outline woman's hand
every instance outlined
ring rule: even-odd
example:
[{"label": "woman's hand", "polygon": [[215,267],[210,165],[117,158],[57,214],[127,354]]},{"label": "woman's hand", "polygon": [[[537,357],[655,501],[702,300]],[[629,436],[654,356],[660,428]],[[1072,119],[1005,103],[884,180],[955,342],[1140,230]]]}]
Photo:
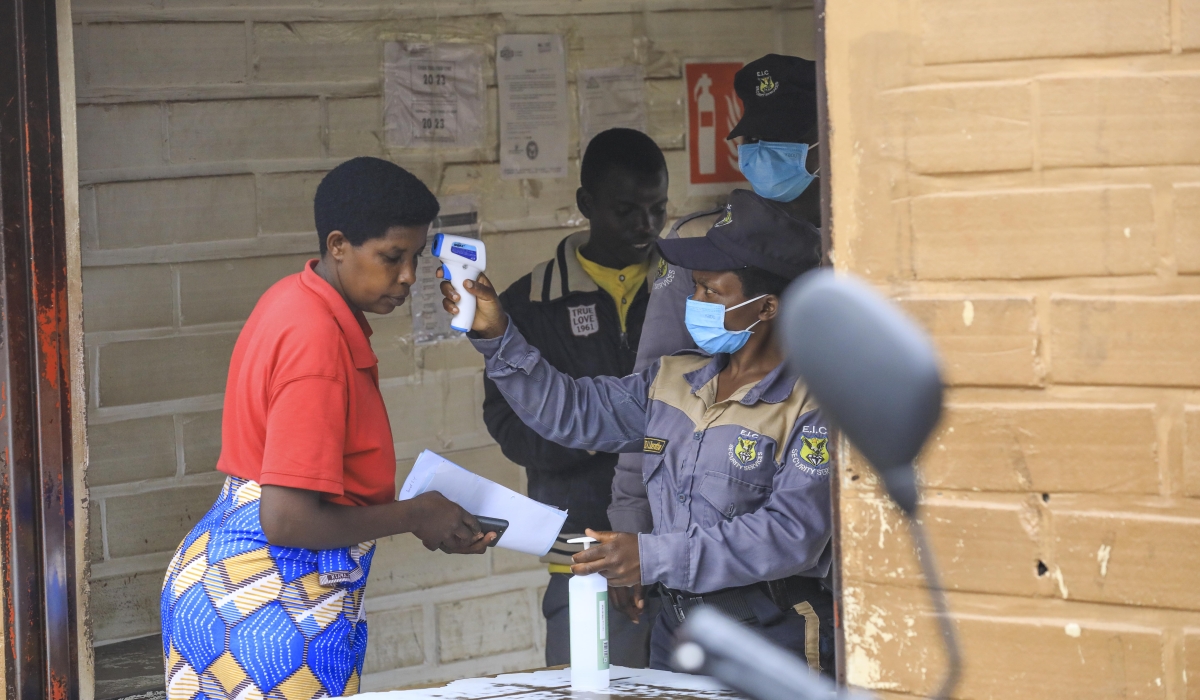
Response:
[{"label": "woman's hand", "polygon": [[483,552],[490,543],[496,539],[496,533],[483,534],[477,518],[436,491],[430,491],[410,499],[414,512],[412,533],[420,539],[425,547],[431,551],[439,549],[448,553],[478,554]]},{"label": "woman's hand", "polygon": [[[499,301],[497,293],[486,276],[481,273],[477,281],[465,280],[464,286],[477,300],[475,317],[471,329],[485,339],[500,337],[507,328],[508,318]],[[444,296],[442,304],[444,309],[453,316],[459,312],[456,304],[461,298],[449,281],[442,280],[440,288]],[[443,275],[440,267],[436,274],[440,279]]]},{"label": "woman's hand", "polygon": [[601,573],[613,587],[626,587],[641,583],[639,540],[637,534],[613,532],[599,532],[588,529],[584,532],[599,541],[588,549],[573,555],[572,573],[576,575],[588,575],[594,573]]}]

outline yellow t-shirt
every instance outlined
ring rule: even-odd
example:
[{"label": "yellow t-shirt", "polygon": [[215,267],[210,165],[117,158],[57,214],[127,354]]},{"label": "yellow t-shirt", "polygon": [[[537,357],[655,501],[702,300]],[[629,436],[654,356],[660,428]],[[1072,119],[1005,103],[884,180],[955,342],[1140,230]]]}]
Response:
[{"label": "yellow t-shirt", "polygon": [[585,258],[580,251],[576,249],[576,256],[583,269],[596,284],[613,298],[619,313],[621,331],[626,333],[626,322],[628,311],[639,289],[644,282],[649,269],[649,262],[632,265],[619,270],[602,266]]}]

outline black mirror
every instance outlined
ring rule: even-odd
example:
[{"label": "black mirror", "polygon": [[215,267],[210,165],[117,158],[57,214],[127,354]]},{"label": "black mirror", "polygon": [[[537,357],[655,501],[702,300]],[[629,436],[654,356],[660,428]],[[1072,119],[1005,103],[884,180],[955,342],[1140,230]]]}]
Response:
[{"label": "black mirror", "polygon": [[797,279],[784,295],[781,316],[782,339],[791,369],[802,376],[822,409],[879,472],[891,497],[910,517],[916,512],[918,497],[913,462],[940,417],[943,389],[936,352],[924,332],[865,283],[825,270],[816,270]]}]

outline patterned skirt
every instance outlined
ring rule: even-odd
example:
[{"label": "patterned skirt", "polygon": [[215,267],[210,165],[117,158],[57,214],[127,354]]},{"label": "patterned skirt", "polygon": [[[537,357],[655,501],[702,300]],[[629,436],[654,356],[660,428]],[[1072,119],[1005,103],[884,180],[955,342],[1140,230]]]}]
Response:
[{"label": "patterned skirt", "polygon": [[229,476],[215,504],[180,544],[168,568],[161,596],[162,635],[168,700],[207,700],[275,698],[286,700],[305,700],[354,694],[358,691],[367,641],[367,626],[363,612],[363,593],[375,545],[374,541],[336,550],[313,550],[270,546],[259,521],[260,487],[256,482]]}]

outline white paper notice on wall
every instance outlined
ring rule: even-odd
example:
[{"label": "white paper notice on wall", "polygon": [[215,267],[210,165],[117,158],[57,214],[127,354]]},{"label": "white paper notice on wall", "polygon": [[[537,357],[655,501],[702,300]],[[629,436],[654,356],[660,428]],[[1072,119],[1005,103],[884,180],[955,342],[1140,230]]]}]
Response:
[{"label": "white paper notice on wall", "polygon": [[496,62],[499,97],[499,114],[500,162],[502,179],[559,178],[567,176],[569,118],[565,55],[561,35],[499,35],[496,40]]},{"label": "white paper notice on wall", "polygon": [[425,253],[418,259],[416,283],[411,288],[411,307],[414,344],[434,343],[440,340],[461,337],[462,333],[450,328],[451,316],[442,307],[443,296],[440,290],[440,280],[435,274],[441,263],[431,253],[435,233],[443,233],[474,238],[479,238],[480,234],[477,199],[472,195],[458,195],[439,198],[440,210],[429,231]]},{"label": "white paper notice on wall", "polygon": [[614,128],[629,128],[645,133],[648,128],[647,113],[644,86],[644,69],[640,66],[623,66],[578,71],[577,78],[580,114],[580,157],[585,152],[588,144],[599,132]]},{"label": "white paper notice on wall", "polygon": [[452,148],[474,148],[482,146],[486,131],[484,118],[485,89],[482,76],[483,47],[471,44],[387,42],[384,51],[384,122],[386,143],[390,146],[406,148],[433,146]]}]

